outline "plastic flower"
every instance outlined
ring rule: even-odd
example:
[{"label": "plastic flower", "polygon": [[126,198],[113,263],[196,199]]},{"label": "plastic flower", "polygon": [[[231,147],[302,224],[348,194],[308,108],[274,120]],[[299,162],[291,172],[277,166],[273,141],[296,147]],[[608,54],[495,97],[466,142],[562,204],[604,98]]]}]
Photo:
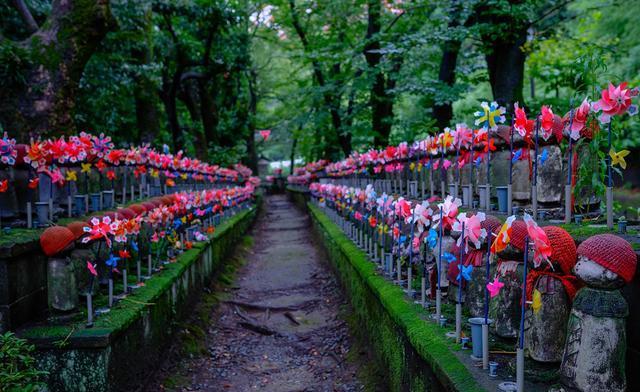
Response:
[{"label": "plastic flower", "polygon": [[409,222],[415,221],[415,223],[419,233],[422,233],[429,225],[431,220],[432,210],[429,206],[429,201],[425,201],[422,203],[415,205],[413,215],[409,218]]},{"label": "plastic flower", "polygon": [[116,174],[114,170],[109,170],[108,172],[107,170],[106,176],[108,180],[112,180],[112,181],[116,179]]},{"label": "plastic flower", "polygon": [[621,115],[627,112],[631,115],[637,114],[637,106],[631,104],[632,98],[638,94],[638,88],[631,89],[627,87],[628,83],[624,82],[617,86],[610,83],[609,84],[608,88],[602,90],[601,95],[601,99],[593,104],[593,109],[597,112],[601,111],[602,112],[599,118],[602,123],[609,123],[612,117],[616,115]]},{"label": "plastic flower", "polygon": [[8,189],[8,180],[2,180],[4,181],[0,181],[0,193],[3,193],[7,191]]},{"label": "plastic flower", "polygon": [[616,152],[612,147],[609,153],[609,154],[612,160],[612,166],[619,165],[622,169],[626,169],[627,165],[625,158],[626,156],[630,154],[630,150],[622,150],[618,152]]},{"label": "plastic flower", "polygon": [[543,261],[548,261],[548,259],[551,255],[552,251],[549,240],[543,229],[538,226],[531,216],[526,213],[524,215],[524,220],[526,224],[529,237],[532,241],[534,246],[534,267],[538,267]]},{"label": "plastic flower", "polygon": [[497,102],[491,102],[491,104],[482,101],[481,105],[482,111],[475,112],[474,114],[477,118],[474,125],[481,125],[485,128],[496,130],[499,123],[504,123],[506,119],[504,115],[506,111],[504,107],[500,107]]},{"label": "plastic flower", "polygon": [[131,255],[128,250],[124,249],[126,250],[119,250],[119,257],[122,259],[128,259],[132,256]]},{"label": "plastic flower", "polygon": [[506,248],[509,243],[511,239],[512,225],[516,218],[513,214],[507,218],[505,222],[502,226],[500,230],[492,244],[490,249],[491,253],[496,254],[502,251]]}]

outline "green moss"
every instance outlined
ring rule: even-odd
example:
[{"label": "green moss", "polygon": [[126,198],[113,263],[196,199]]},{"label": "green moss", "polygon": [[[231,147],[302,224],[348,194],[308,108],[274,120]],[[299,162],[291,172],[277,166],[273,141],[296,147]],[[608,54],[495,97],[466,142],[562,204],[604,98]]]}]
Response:
[{"label": "green moss", "polygon": [[[428,364],[433,375],[447,390],[470,391],[484,391],[482,387],[476,383],[469,371],[452,352],[452,345],[446,338],[442,329],[434,323],[424,321],[429,316],[421,307],[407,301],[401,288],[392,284],[375,273],[375,265],[367,260],[366,254],[359,249],[317,208],[309,203],[308,207],[316,224],[324,235],[329,253],[341,260],[335,262],[342,278],[347,281],[345,284],[354,309],[363,313],[364,322],[371,324],[367,329],[375,334],[374,343],[376,351],[380,353],[388,373],[390,390],[402,390],[406,384],[411,384],[413,389],[419,388],[422,383],[407,380],[410,366],[406,363],[407,351],[401,343],[403,336],[408,342],[410,351],[415,351],[421,360]],[[382,306],[382,311],[366,307],[366,291],[372,292]]]}]

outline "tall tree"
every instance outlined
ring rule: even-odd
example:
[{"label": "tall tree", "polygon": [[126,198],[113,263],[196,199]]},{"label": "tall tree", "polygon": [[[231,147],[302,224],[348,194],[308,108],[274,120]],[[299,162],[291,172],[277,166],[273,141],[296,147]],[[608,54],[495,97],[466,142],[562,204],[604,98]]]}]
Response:
[{"label": "tall tree", "polygon": [[33,31],[27,40],[13,41],[6,37],[0,38],[0,62],[4,63],[4,69],[13,68],[8,64],[14,64],[15,75],[0,75],[0,123],[2,127],[20,133],[23,141],[29,133],[38,134],[52,131],[70,133],[75,132],[74,111],[79,82],[87,62],[107,33],[115,27],[110,7],[109,0],[53,0],[51,10],[45,22],[34,31],[37,25],[23,1],[14,1],[24,21],[27,31]]}]

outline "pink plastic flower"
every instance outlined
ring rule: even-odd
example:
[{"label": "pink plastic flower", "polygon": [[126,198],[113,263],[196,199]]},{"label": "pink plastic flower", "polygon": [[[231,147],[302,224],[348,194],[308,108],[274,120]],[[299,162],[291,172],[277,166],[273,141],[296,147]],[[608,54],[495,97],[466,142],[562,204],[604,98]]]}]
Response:
[{"label": "pink plastic flower", "polygon": [[407,220],[411,215],[412,214],[411,207],[410,203],[405,200],[405,199],[401,197],[397,201],[395,205],[395,212],[397,216],[403,218],[401,219]]},{"label": "pink plastic flower", "polygon": [[527,119],[526,113],[524,109],[520,108],[517,103],[514,105],[515,111],[515,115],[514,128],[525,140],[529,140],[533,131],[534,125],[534,120]]},{"label": "pink plastic flower", "polygon": [[593,104],[593,110],[602,112],[599,118],[602,123],[609,123],[612,116],[621,115],[627,112],[631,115],[637,114],[637,106],[631,104],[632,98],[638,94],[638,88],[631,89],[627,88],[628,82],[624,82],[617,86],[610,83],[607,89],[602,90],[601,95],[601,99]]},{"label": "pink plastic flower", "polygon": [[[456,218],[458,215],[458,209],[462,204],[461,200],[458,197],[454,200],[452,196],[450,195],[445,198],[443,203],[438,204],[438,206],[442,211],[442,223],[444,229],[450,229],[456,220]],[[440,213],[436,212],[433,216],[433,221],[434,229],[438,227],[440,223]]]},{"label": "pink plastic flower", "polygon": [[113,232],[115,228],[112,224],[111,218],[108,216],[104,216],[101,221],[98,217],[95,217],[90,220],[91,226],[86,226],[83,228],[84,232],[90,234],[82,239],[82,243],[87,243],[93,240],[104,238],[106,242],[108,247],[111,247],[111,241],[109,237]]}]

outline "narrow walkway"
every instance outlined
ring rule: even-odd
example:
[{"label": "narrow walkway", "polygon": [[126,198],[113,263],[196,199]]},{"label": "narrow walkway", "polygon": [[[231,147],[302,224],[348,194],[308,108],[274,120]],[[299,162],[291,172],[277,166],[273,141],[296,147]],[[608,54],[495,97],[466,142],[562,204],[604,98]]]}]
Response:
[{"label": "narrow walkway", "polygon": [[184,390],[223,391],[357,391],[364,388],[356,378],[357,364],[346,358],[350,347],[347,322],[342,318],[348,306],[341,295],[338,285],[328,266],[322,260],[322,253],[313,242],[310,219],[283,196],[268,196],[266,210],[254,227],[254,243],[246,258],[246,263],[239,271],[230,297],[221,304],[211,323],[206,340],[210,356],[190,363],[190,386]]}]

